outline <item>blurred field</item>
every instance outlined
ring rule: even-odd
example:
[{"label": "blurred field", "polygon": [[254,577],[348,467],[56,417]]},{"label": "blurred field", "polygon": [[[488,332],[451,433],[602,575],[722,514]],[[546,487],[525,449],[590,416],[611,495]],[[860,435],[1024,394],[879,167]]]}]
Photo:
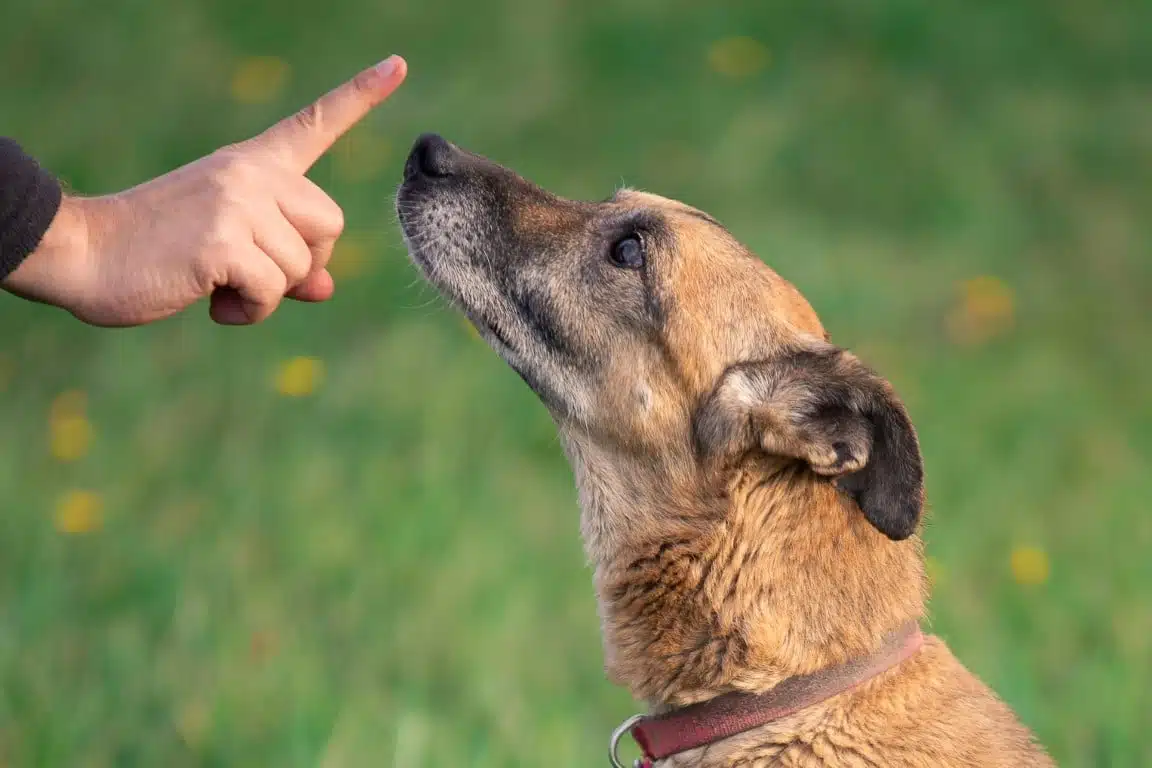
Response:
[{"label": "blurred field", "polygon": [[42,0],[0,6],[0,135],[13,135],[80,191],[99,194],[133,184],[260,129],[372,61],[400,51],[412,65],[405,88],[312,173],[344,205],[349,229],[335,265],[339,297],[324,307],[286,307],[260,329],[216,328],[202,311],[146,330],[89,330],[59,313],[0,296],[0,766],[601,766],[606,736],[634,705],[603,678],[594,598],[578,540],[576,498],[548,416],[529,391],[414,279],[395,229],[390,200],[409,141],[433,129],[566,195],[602,198],[621,182],[680,197],[715,214],[810,297],[839,342],[856,349],[897,384],[918,424],[930,474],[933,628],[1015,707],[1066,767],[1152,765],[1152,231],[1152,5],[1145,2],[836,0],[820,4],[623,1],[381,2]]}]

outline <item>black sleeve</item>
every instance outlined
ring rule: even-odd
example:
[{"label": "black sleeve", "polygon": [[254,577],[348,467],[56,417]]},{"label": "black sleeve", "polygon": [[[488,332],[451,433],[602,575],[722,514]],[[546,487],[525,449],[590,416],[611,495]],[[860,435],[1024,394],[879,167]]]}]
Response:
[{"label": "black sleeve", "polygon": [[35,249],[57,213],[62,199],[62,189],[56,178],[40,167],[34,159],[25,154],[16,142],[0,136],[0,281],[5,278],[20,265],[24,258]]}]

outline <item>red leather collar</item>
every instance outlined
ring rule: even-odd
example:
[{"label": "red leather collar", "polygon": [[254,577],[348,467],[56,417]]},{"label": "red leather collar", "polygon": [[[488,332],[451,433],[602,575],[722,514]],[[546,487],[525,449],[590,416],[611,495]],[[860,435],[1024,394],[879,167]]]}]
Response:
[{"label": "red leather collar", "polygon": [[735,692],[656,716],[637,716],[628,721],[614,734],[611,752],[613,765],[621,765],[616,755],[616,745],[623,732],[629,732],[643,751],[644,758],[635,762],[636,768],[652,768],[655,761],[710,744],[767,724],[849,690],[897,665],[915,653],[923,645],[923,637],[917,622],[910,622],[888,636],[877,652],[818,672],[787,678],[767,692],[756,694]]}]

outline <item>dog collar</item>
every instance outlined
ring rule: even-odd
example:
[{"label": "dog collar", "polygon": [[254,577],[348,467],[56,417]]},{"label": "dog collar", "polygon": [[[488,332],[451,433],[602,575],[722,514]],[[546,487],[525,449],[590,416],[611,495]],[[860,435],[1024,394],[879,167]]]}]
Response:
[{"label": "dog collar", "polygon": [[652,716],[636,715],[623,722],[613,734],[610,745],[610,759],[614,768],[625,768],[618,755],[618,746],[625,733],[630,733],[645,755],[635,761],[634,768],[653,768],[655,762],[686,751],[711,744],[780,719],[847,691],[897,665],[919,650],[923,643],[923,636],[917,622],[912,620],[887,636],[878,651],[817,672],[787,678],[768,691],[761,693],[732,692],[713,699]]}]

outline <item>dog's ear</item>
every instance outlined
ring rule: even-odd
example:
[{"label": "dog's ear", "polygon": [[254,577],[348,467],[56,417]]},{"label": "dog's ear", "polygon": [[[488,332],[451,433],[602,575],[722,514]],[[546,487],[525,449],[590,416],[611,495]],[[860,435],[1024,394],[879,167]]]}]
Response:
[{"label": "dog's ear", "polygon": [[775,359],[737,365],[729,369],[699,408],[694,418],[694,436],[698,453],[712,459],[733,459],[755,450],[805,461],[816,473],[834,478],[839,488],[853,498],[872,525],[893,540],[905,539],[915,531],[921,516],[924,500],[922,459],[916,434],[905,410],[888,383],[872,372],[851,354],[830,345],[792,351]]}]

